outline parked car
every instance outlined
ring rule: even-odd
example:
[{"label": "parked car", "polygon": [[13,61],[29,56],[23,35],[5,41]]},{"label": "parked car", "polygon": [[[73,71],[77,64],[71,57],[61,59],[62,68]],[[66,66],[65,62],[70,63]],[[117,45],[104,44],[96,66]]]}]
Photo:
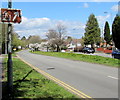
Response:
[{"label": "parked car", "polygon": [[119,49],[117,50],[112,51],[112,57],[118,59],[120,59],[120,50]]},{"label": "parked car", "polygon": [[93,49],[88,47],[84,47],[82,51],[84,53],[94,53],[96,51]]}]

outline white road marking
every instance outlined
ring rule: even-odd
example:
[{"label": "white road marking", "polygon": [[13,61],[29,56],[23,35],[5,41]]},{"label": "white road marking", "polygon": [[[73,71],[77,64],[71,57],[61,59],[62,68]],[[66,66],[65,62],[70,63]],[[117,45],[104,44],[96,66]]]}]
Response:
[{"label": "white road marking", "polygon": [[118,79],[118,78],[112,76],[108,76],[110,78],[119,80]]}]

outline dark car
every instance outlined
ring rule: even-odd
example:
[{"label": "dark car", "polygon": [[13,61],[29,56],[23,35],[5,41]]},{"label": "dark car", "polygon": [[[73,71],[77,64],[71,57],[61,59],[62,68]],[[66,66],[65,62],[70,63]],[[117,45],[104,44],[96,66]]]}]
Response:
[{"label": "dark car", "polygon": [[112,51],[112,57],[118,59],[120,59],[120,50],[116,50]]},{"label": "dark car", "polygon": [[82,51],[84,53],[94,53],[96,51],[93,49],[88,47],[84,47]]}]

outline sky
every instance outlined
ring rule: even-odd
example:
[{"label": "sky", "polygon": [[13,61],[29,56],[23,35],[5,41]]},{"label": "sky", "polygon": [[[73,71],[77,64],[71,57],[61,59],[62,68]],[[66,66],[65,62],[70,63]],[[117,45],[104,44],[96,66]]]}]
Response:
[{"label": "sky", "polygon": [[[56,25],[59,23],[61,23],[65,26],[67,31],[66,35],[75,38],[82,38],[80,37],[84,36],[84,32],[85,26],[90,15],[90,14],[94,14],[96,17],[98,21],[99,25],[99,27],[103,30],[105,22],[106,21],[108,21],[111,27],[112,22],[114,18],[118,12],[118,2],[13,2],[12,7],[13,8],[22,10],[22,22],[19,24],[14,24],[14,28],[15,32],[19,34],[20,37],[24,36],[28,37],[31,35],[38,35],[42,38],[46,38],[46,31],[47,33],[49,29],[56,29]],[[0,8],[7,8],[7,3],[5,2],[1,2],[1,6]],[[102,31],[101,34],[103,33]]]}]

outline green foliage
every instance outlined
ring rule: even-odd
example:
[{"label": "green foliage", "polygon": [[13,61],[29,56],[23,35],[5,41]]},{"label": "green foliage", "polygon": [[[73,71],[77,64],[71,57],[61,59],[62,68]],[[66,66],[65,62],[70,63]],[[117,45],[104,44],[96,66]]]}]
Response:
[{"label": "green foliage", "polygon": [[19,38],[19,37],[17,33],[13,33],[12,36],[12,47],[14,48],[18,48],[16,47],[21,46],[22,43],[20,39]]},{"label": "green foliage", "polygon": [[97,19],[96,19],[94,14],[91,14],[89,17],[88,21],[85,28],[84,39],[84,44],[91,44],[92,45],[96,43],[100,43],[100,29],[98,24]]},{"label": "green foliage", "polygon": [[24,36],[20,39],[22,40],[26,40],[26,37]]},{"label": "green foliage", "polygon": [[49,52],[36,51],[31,53],[34,53],[43,55],[52,56],[59,57],[69,59],[75,60],[88,62],[93,63],[106,65],[114,67],[120,67],[119,64],[119,60],[117,59],[110,58],[104,57],[93,55],[88,55],[80,54],[68,53],[54,52]]},{"label": "green foliage", "polygon": [[120,39],[120,16],[117,15],[114,20],[112,26],[112,37],[115,44],[116,49],[117,48],[120,49],[120,41],[119,43]]},{"label": "green foliage", "polygon": [[110,24],[106,21],[104,29],[104,39],[108,45],[109,43],[110,45],[111,39],[110,30],[109,25]]},{"label": "green foliage", "polygon": [[28,46],[28,41],[24,35],[21,39],[21,43],[22,41],[21,45],[22,47],[26,47],[27,44]]}]

